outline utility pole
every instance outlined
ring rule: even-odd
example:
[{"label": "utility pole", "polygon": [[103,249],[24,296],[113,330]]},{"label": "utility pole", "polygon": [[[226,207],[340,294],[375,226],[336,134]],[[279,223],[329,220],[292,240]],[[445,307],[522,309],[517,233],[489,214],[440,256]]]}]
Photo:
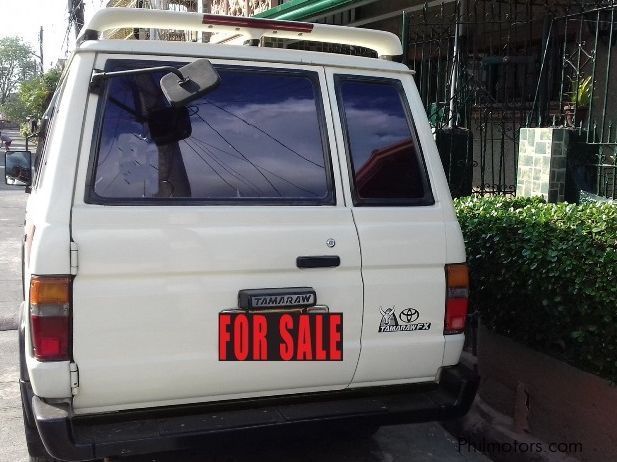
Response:
[{"label": "utility pole", "polygon": [[44,72],[44,62],[43,49],[44,31],[43,26],[40,27],[39,38],[39,45],[40,55],[39,55],[41,70],[41,74],[45,73]]},{"label": "utility pole", "polygon": [[69,21],[73,21],[75,28],[75,34],[77,38],[84,24],[84,0],[68,0],[68,6],[70,14],[69,17]]}]

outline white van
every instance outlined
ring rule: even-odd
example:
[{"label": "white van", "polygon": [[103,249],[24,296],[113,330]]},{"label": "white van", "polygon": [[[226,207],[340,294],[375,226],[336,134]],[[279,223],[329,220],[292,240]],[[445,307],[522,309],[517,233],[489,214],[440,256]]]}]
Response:
[{"label": "white van", "polygon": [[[464,244],[434,140],[410,70],[388,58],[402,54],[398,37],[385,32],[325,25],[137,9],[103,9],[85,28],[45,117],[37,154],[7,153],[7,176],[29,185],[23,257],[25,302],[21,311],[21,386],[27,441],[32,460],[84,460],[190,447],[212,433],[320,422],[368,426],[445,419],[465,414],[477,390],[477,376],[460,364],[467,310],[468,280]],[[104,29],[151,28],[215,32],[220,44],[100,39]],[[342,44],[332,47],[372,49],[374,58],[257,45],[272,37],[298,43]]]}]

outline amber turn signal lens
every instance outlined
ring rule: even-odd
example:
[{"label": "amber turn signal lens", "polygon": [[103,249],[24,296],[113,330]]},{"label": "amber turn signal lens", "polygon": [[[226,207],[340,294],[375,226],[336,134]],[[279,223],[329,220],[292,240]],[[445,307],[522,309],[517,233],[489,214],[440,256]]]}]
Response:
[{"label": "amber turn signal lens", "polygon": [[70,277],[64,276],[33,276],[31,281],[30,290],[30,305],[63,305],[70,303],[70,286],[71,282]]},{"label": "amber turn signal lens", "polygon": [[447,278],[447,283],[448,289],[459,288],[469,288],[469,272],[467,264],[451,264],[446,266]]},{"label": "amber turn signal lens", "polygon": [[445,335],[459,334],[464,332],[466,323],[469,304],[468,296],[469,286],[469,272],[467,264],[451,264],[445,266],[446,276],[446,304],[445,309],[444,332]]}]

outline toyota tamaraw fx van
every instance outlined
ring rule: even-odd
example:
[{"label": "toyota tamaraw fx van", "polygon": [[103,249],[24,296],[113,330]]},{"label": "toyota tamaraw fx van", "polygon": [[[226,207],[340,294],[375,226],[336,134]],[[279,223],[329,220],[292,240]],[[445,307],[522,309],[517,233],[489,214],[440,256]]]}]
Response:
[{"label": "toyota tamaraw fx van", "polygon": [[[99,11],[84,28],[42,124],[37,152],[7,152],[7,181],[27,186],[28,194],[23,251],[24,299],[20,320],[21,391],[28,448],[32,459],[77,461],[192,447],[206,434],[322,422],[343,426],[351,422],[373,428],[386,424],[447,419],[465,414],[476,394],[477,375],[459,363],[463,345],[469,286],[464,244],[432,133],[410,69],[390,59],[402,53],[399,38],[386,32],[325,25],[152,10],[113,8]],[[105,30],[136,27],[214,32],[211,43],[105,40]],[[370,50],[375,58],[262,46],[272,37],[292,43],[333,44]]]}]

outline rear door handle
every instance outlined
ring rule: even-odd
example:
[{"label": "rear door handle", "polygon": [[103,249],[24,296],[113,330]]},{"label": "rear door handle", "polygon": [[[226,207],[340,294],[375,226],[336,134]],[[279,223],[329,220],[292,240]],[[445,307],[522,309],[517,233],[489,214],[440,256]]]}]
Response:
[{"label": "rear door handle", "polygon": [[299,256],[296,260],[297,268],[321,268],[336,267],[340,266],[340,256]]}]

